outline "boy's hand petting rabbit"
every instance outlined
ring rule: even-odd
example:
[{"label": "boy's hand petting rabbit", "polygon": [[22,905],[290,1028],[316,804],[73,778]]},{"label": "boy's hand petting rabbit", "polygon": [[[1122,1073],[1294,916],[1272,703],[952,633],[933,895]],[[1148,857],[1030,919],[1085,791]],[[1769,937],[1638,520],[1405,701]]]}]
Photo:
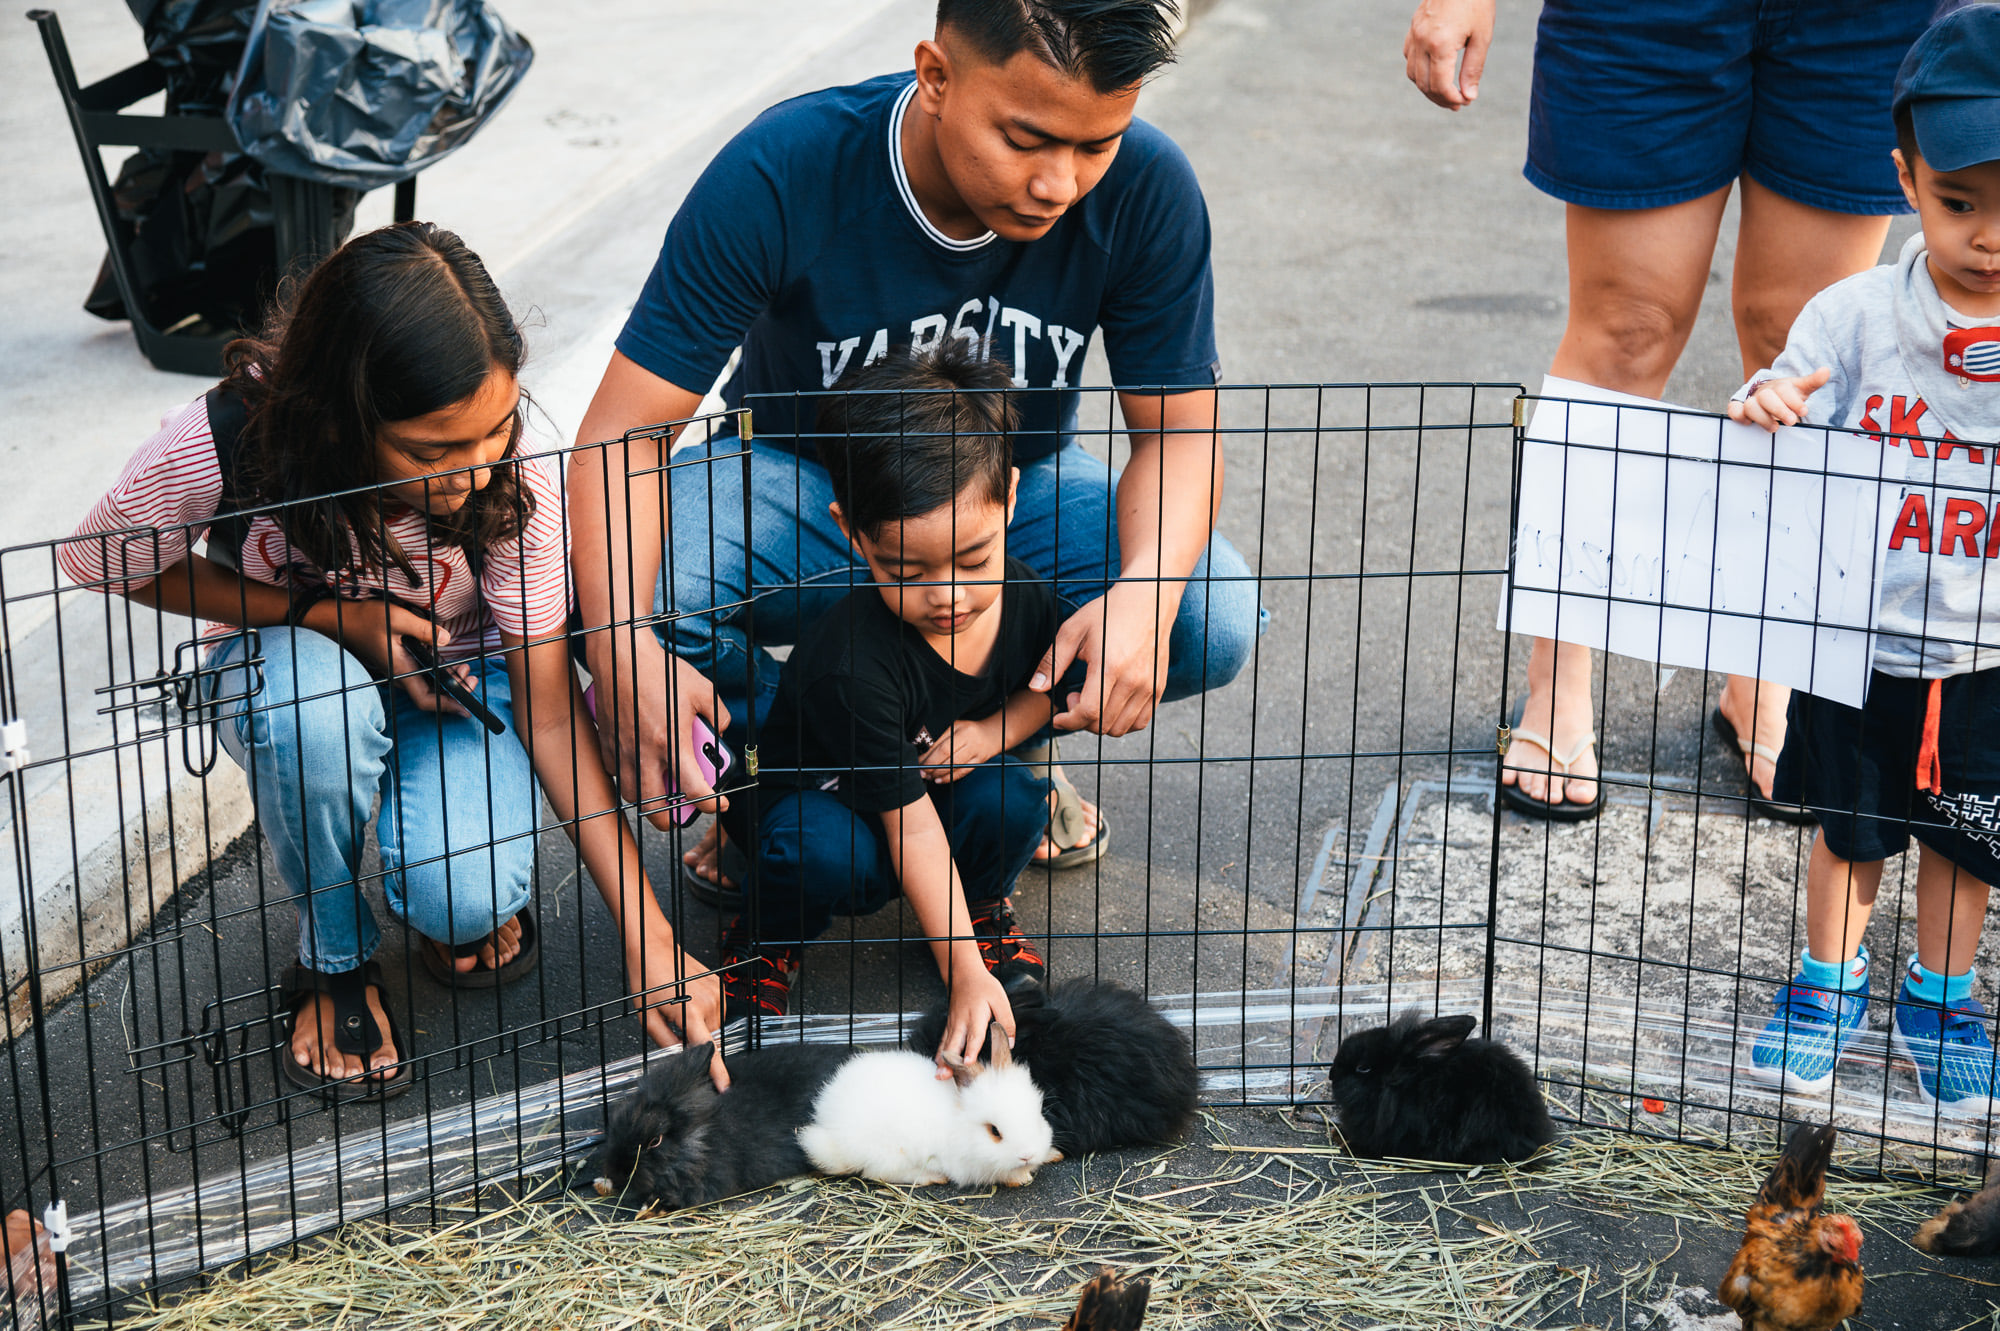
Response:
[{"label": "boy's hand petting rabbit", "polygon": [[1042,1094],[1025,1068],[1012,1062],[1004,1035],[996,1024],[990,1030],[988,1063],[966,1062],[947,1050],[939,1055],[952,1066],[953,1082],[935,1081],[930,1059],[908,1050],[867,1051],[846,1062],[826,1085],[814,1104],[812,1122],[799,1130],[798,1141],[815,1168],[826,1174],[857,1174],[876,1181],[907,1184],[1026,1185],[1041,1165],[1061,1160],[1043,1111]]}]

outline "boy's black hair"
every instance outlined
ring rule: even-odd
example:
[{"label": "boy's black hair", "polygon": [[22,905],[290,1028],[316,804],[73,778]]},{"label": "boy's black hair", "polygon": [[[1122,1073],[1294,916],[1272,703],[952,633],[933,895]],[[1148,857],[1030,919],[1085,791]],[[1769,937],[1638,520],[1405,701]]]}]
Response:
[{"label": "boy's black hair", "polygon": [[1921,157],[1914,130],[1912,107],[1906,104],[1896,109],[1894,116],[1897,144],[1906,167],[1914,173],[1914,167]]},{"label": "boy's black hair", "polygon": [[1180,15],[1178,0],[938,0],[937,27],[949,28],[983,58],[998,64],[1025,50],[1069,77],[1086,79],[1100,95],[1130,88],[1174,59],[1172,20]]},{"label": "boy's black hair", "polygon": [[825,398],[817,414],[818,452],[850,531],[875,539],[886,525],[944,508],[969,489],[1004,506],[1010,491],[1011,451],[1009,435],[1017,423],[1010,370],[965,339],[946,337],[938,346],[920,351],[898,347],[882,360],[849,372],[837,385],[842,395]]}]

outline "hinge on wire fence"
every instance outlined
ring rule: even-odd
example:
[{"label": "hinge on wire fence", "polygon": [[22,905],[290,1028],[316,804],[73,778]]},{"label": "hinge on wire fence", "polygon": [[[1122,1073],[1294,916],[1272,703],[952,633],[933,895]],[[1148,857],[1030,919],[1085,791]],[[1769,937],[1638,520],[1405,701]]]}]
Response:
[{"label": "hinge on wire fence", "polygon": [[[128,701],[110,703],[98,710],[99,716],[163,705],[170,696],[184,719],[181,729],[184,767],[195,777],[203,777],[213,768],[217,754],[208,732],[219,704],[249,700],[263,688],[261,645],[258,629],[242,629],[245,642],[243,657],[215,668],[208,665],[202,653],[212,644],[198,640],[177,644],[172,668],[145,679],[110,683],[95,690],[96,695],[115,695],[129,690],[134,696]],[[232,670],[245,671],[245,686],[241,693],[221,694],[211,684]]]},{"label": "hinge on wire fence", "polygon": [[759,769],[758,747],[754,745],[744,747],[744,758],[746,774],[753,779],[757,777]]},{"label": "hinge on wire fence", "polygon": [[72,1238],[72,1231],[65,1201],[59,1199],[50,1203],[44,1210],[43,1221],[50,1248],[55,1253],[65,1252]]},{"label": "hinge on wire fence", "polygon": [[31,760],[28,744],[28,734],[25,721],[17,718],[0,722],[0,775],[8,774],[25,769]]},{"label": "hinge on wire fence", "polygon": [[1503,721],[1496,726],[1496,753],[1503,759],[1506,755],[1511,743],[1511,726]]},{"label": "hinge on wire fence", "polygon": [[1526,395],[1518,396],[1513,400],[1512,415],[1512,424],[1514,429],[1519,430],[1525,428],[1527,421],[1527,406],[1529,399]]},{"label": "hinge on wire fence", "polygon": [[745,408],[741,410],[738,431],[739,440],[746,443],[753,441],[754,435],[751,409]]}]

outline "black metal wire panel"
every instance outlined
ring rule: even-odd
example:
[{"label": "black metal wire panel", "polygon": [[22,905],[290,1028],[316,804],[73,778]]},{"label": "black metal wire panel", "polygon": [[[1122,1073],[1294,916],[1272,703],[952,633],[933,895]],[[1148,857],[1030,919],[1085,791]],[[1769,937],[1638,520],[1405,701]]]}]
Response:
[{"label": "black metal wire panel", "polygon": [[[1740,765],[1703,746],[1711,691],[1694,672],[1662,692],[1633,661],[1600,662],[1594,689],[1610,809],[1600,822],[1564,829],[1497,814],[1495,744],[1519,688],[1527,644],[1497,631],[1519,481],[1516,385],[1310,384],[1223,387],[1217,421],[1227,464],[1217,528],[1236,548],[1268,623],[1231,681],[1160,708],[1149,726],[1119,738],[1064,736],[1060,763],[1111,824],[1111,853],[1084,869],[1022,873],[1013,907],[1054,978],[1091,975],[1139,988],[1191,1034],[1213,1104],[1323,1104],[1325,1064],[1341,1034],[1405,1007],[1474,1012],[1529,1056],[1567,1118],[1687,1139],[1774,1132],[1777,1117],[1810,1114],[1736,1071],[1799,947],[1808,835],[1746,818]],[[381,922],[386,995],[414,1057],[415,1089],[384,1106],[330,1105],[284,1080],[278,980],[299,945],[295,904],[251,815],[243,770],[214,749],[214,696],[190,622],[62,578],[55,543],[0,551],[0,712],[27,722],[32,759],[7,777],[11,911],[0,925],[0,978],[9,997],[0,1201],[40,1208],[60,1196],[75,1227],[66,1280],[75,1309],[115,1314],[120,1299],[390,1208],[423,1207],[583,1152],[612,1098],[656,1052],[633,1017],[624,956],[603,899],[547,806],[538,829],[473,848],[495,856],[532,834],[541,964],[518,983],[483,992],[439,985],[383,905],[383,869],[371,842],[357,885]],[[728,1048],[750,1041],[891,1041],[945,990],[916,916],[897,902],[809,941],[788,1016],[730,1030]],[[564,466],[610,466],[661,527],[680,520],[758,555],[754,451],[737,413],[676,426],[565,453]],[[711,645],[738,633],[763,681],[807,608],[866,572],[801,583],[797,568],[678,609],[638,587],[616,626]],[[1841,1125],[1881,1142],[1880,1167],[1949,1173],[1982,1131],[1927,1118],[1904,1076],[1884,1069],[1879,1033],[1838,1088]],[[642,864],[683,948],[711,966],[727,916],[689,892],[679,867],[706,824],[663,830],[636,816]],[[1084,391],[1075,435],[1089,458],[1127,465],[1120,393]],[[1877,916],[1878,957],[1901,959],[1912,926],[1893,864]],[[751,761],[769,738],[740,716],[731,797],[754,801]],[[599,710],[634,693],[616,674],[596,681]],[[647,963],[660,997],[689,976]],[[664,577],[684,575],[687,550],[668,545]],[[378,684],[367,679],[331,696],[353,706]],[[750,928],[783,932],[758,912],[754,862]],[[163,534],[133,531],[117,538],[138,549]]]}]

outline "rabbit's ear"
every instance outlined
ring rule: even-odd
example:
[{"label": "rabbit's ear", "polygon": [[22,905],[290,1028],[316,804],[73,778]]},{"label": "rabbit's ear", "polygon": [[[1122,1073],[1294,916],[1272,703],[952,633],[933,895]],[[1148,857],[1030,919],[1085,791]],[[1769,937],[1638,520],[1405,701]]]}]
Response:
[{"label": "rabbit's ear", "polygon": [[684,1051],[682,1056],[690,1061],[693,1066],[706,1073],[711,1063],[715,1050],[714,1041],[709,1041]]},{"label": "rabbit's ear", "polygon": [[955,1084],[961,1088],[969,1086],[979,1075],[982,1067],[976,1062],[968,1063],[953,1051],[941,1048],[938,1057],[951,1072]]},{"label": "rabbit's ear", "polygon": [[1476,1018],[1467,1013],[1445,1017],[1438,1017],[1424,1023],[1417,1029],[1409,1046],[1409,1052],[1416,1057],[1430,1059],[1441,1058],[1461,1046],[1477,1024]]},{"label": "rabbit's ear", "polygon": [[991,1068],[998,1070],[1011,1067],[1013,1063],[1011,1052],[1004,1029],[995,1021],[989,1024],[988,1051],[987,1063]]}]

